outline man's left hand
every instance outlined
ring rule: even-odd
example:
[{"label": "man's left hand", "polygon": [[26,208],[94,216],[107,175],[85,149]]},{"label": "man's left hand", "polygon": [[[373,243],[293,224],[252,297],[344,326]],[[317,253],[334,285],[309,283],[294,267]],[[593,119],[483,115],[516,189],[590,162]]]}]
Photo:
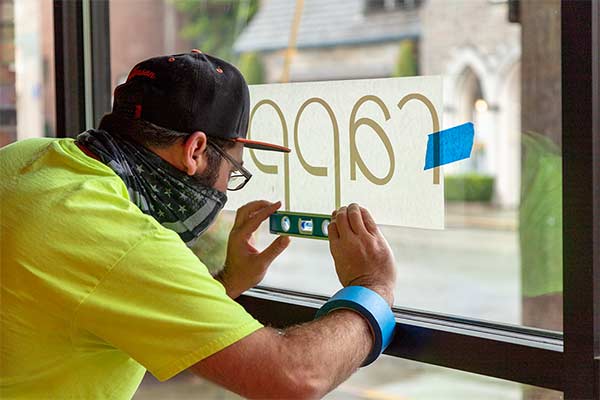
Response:
[{"label": "man's left hand", "polygon": [[235,298],[245,291],[259,283],[264,277],[268,268],[274,259],[288,247],[291,239],[287,236],[281,236],[276,239],[265,249],[261,252],[254,247],[253,235],[263,221],[281,207],[281,202],[272,203],[264,200],[249,202],[237,210],[235,221],[229,236],[227,250],[227,256],[224,269],[216,277],[224,286],[229,296]]}]

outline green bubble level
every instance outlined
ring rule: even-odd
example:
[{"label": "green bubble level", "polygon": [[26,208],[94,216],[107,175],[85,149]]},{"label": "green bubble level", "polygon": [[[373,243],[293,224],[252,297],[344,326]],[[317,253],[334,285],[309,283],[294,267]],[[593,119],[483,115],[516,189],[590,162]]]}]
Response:
[{"label": "green bubble level", "polygon": [[328,226],[331,219],[330,215],[293,212],[277,212],[271,215],[269,221],[270,231],[272,234],[285,235],[324,240],[328,240]]}]

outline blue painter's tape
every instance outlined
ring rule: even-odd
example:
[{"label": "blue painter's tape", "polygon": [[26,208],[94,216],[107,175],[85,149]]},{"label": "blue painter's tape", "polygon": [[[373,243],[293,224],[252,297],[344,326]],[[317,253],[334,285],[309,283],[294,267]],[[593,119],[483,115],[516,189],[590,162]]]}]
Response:
[{"label": "blue painter's tape", "polygon": [[426,170],[470,157],[474,139],[474,124],[469,122],[449,129],[444,130],[428,135],[428,139],[424,170]]},{"label": "blue painter's tape", "polygon": [[395,325],[395,318],[387,302],[377,293],[365,287],[357,286],[349,286],[340,290],[323,305],[321,309],[317,312],[316,317],[318,318],[331,312],[338,309],[348,309],[353,310],[361,314],[368,322],[374,337],[374,342],[370,353],[363,362],[362,366],[368,365],[375,361],[391,342],[394,333]]}]

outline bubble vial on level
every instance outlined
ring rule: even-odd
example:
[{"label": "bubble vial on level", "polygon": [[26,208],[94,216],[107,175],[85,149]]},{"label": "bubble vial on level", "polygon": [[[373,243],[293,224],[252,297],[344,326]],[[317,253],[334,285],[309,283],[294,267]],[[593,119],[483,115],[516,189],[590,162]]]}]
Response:
[{"label": "bubble vial on level", "polygon": [[272,214],[269,218],[269,228],[271,233],[287,235],[313,239],[328,240],[328,227],[330,223],[331,216],[323,214],[302,213],[287,211],[279,211]]},{"label": "bubble vial on level", "polygon": [[313,223],[312,219],[305,220],[300,218],[299,221],[299,229],[301,233],[308,234],[312,234],[313,232]]}]

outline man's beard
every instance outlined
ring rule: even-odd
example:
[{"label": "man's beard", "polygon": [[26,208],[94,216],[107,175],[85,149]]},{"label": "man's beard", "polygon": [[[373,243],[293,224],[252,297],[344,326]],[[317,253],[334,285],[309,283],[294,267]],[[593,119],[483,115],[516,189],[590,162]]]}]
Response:
[{"label": "man's beard", "polygon": [[205,170],[201,173],[197,172],[192,177],[196,182],[205,187],[211,188],[216,190],[214,186],[218,178],[221,166],[223,160],[219,154],[209,147],[207,157],[207,162]]},{"label": "man's beard", "polygon": [[214,188],[214,186],[218,177],[218,172],[216,169],[208,167],[210,168],[206,168],[204,172],[200,173],[200,172],[195,173],[192,178],[201,185],[210,188]]}]

